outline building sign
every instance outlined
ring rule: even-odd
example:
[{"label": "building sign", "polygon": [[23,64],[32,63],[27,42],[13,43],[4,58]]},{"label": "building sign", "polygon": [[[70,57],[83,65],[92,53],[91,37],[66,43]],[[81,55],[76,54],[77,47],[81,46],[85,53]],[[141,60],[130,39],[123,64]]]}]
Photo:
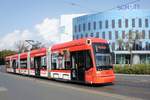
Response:
[{"label": "building sign", "polygon": [[134,1],[130,3],[118,6],[117,7],[118,10],[133,10],[140,9],[140,4],[136,3],[140,1],[141,0],[137,0],[135,1]]}]

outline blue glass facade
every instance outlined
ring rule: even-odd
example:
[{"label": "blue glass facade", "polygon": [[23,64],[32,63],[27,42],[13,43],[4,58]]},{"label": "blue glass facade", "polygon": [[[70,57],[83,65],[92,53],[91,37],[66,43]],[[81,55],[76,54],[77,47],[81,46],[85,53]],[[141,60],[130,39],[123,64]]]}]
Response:
[{"label": "blue glass facade", "polygon": [[[130,53],[128,49],[129,44],[129,40],[128,36],[130,36],[130,33],[138,33],[140,37],[138,40],[139,41],[134,41],[133,48],[132,46],[133,58],[132,63],[150,63],[150,10],[131,10],[129,11],[112,11],[100,13],[86,15],[78,17],[73,19],[73,39],[77,39],[87,37],[93,37],[102,38],[107,40],[110,42],[110,46],[112,50],[115,54],[115,59],[114,63],[121,63],[128,64],[131,62],[130,57],[131,59]],[[124,42],[120,43],[119,44],[119,40],[121,40]],[[121,58],[121,62],[120,60]]]}]

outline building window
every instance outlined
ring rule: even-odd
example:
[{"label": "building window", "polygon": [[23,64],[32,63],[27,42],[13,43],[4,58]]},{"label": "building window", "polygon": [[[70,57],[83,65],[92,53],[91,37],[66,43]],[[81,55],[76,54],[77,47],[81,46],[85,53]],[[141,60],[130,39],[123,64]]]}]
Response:
[{"label": "building window", "polygon": [[138,33],[140,31],[136,30],[135,33]]},{"label": "building window", "polygon": [[135,19],[132,19],[132,27],[135,27]]},{"label": "building window", "polygon": [[86,27],[85,29],[86,26],[84,22],[83,27],[83,31],[85,31]]},{"label": "building window", "polygon": [[142,27],[142,19],[139,19],[139,27]]},{"label": "building window", "polygon": [[122,27],[122,23],[120,18],[118,21],[118,27],[121,28]]},{"label": "building window", "polygon": [[112,50],[115,50],[115,43],[113,41],[112,46]]},{"label": "building window", "polygon": [[105,39],[105,32],[102,33],[102,38]]},{"label": "building window", "polygon": [[137,30],[135,31],[136,35],[136,39],[139,39],[140,38],[138,34],[139,34],[139,31]]},{"label": "building window", "polygon": [[112,28],[115,28],[115,20],[112,20]]},{"label": "building window", "polygon": [[81,38],[83,38],[83,34],[81,34]]},{"label": "building window", "polygon": [[146,48],[144,49],[149,50],[149,44],[150,43],[146,42]]},{"label": "building window", "polygon": [[128,19],[125,19],[125,27],[128,28]]},{"label": "building window", "polygon": [[93,22],[93,27],[95,31],[96,29],[96,22]]},{"label": "building window", "polygon": [[128,35],[129,39],[132,39],[132,30],[129,30],[129,37]]},{"label": "building window", "polygon": [[77,31],[81,32],[81,25],[79,24],[78,28],[79,30]]},{"label": "building window", "polygon": [[86,39],[88,37],[88,33],[86,33],[85,35]]},{"label": "building window", "polygon": [[125,45],[125,50],[128,50],[129,46],[129,42],[126,42]]},{"label": "building window", "polygon": [[105,23],[105,28],[108,28],[108,20],[106,20]]},{"label": "building window", "polygon": [[115,39],[118,39],[118,31],[115,31]]},{"label": "building window", "polygon": [[145,30],[142,30],[142,38],[145,39]]},{"label": "building window", "polygon": [[145,19],[145,27],[149,27],[148,19]]},{"label": "building window", "polygon": [[112,33],[113,32],[109,31],[109,40],[112,40]]},{"label": "building window", "polygon": [[88,30],[92,29],[91,28],[91,23],[89,21],[88,26]]},{"label": "building window", "polygon": [[93,37],[93,33],[91,33],[90,36]]},{"label": "building window", "polygon": [[122,31],[122,39],[125,39],[125,31]]},{"label": "building window", "polygon": [[74,30],[75,34],[77,31],[77,26],[75,25],[74,27],[75,31]]},{"label": "building window", "polygon": [[99,32],[96,32],[96,38],[99,38]]},{"label": "building window", "polygon": [[99,28],[102,29],[102,21],[99,21]]},{"label": "building window", "polygon": [[76,38],[77,40],[79,38],[77,33]]}]

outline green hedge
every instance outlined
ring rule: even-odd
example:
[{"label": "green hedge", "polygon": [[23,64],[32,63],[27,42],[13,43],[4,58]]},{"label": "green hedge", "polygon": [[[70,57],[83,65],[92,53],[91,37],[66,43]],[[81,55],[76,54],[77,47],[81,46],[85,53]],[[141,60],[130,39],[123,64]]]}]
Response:
[{"label": "green hedge", "polygon": [[125,66],[119,65],[114,65],[114,69],[115,73],[129,74],[150,74],[150,65],[143,64],[139,64],[137,65],[132,65],[132,67],[131,67],[128,65],[123,65]]}]

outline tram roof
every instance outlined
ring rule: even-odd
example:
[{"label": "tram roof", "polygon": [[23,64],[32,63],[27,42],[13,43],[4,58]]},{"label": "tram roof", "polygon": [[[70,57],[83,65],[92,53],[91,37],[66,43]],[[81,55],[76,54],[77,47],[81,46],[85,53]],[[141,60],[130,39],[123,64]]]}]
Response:
[{"label": "tram roof", "polygon": [[87,40],[89,40],[93,43],[108,43],[107,40],[102,39],[98,38],[84,38],[76,40],[75,40],[68,42],[63,43],[54,45],[52,46],[52,50],[61,49],[62,48],[66,48],[74,46],[85,45],[87,44]]}]

